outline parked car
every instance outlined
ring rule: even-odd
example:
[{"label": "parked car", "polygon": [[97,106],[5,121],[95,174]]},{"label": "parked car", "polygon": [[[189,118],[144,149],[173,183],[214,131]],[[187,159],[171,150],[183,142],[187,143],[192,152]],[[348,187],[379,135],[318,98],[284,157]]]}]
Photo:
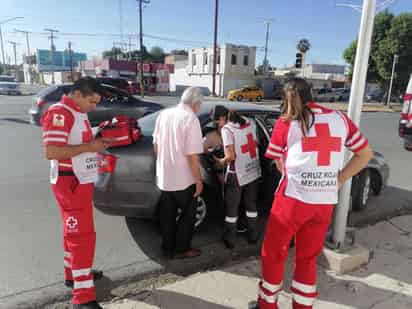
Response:
[{"label": "parked car", "polygon": [[412,151],[412,73],[404,96],[403,101],[403,107],[400,115],[399,128],[399,136],[403,139],[404,143],[404,148],[407,150]]},{"label": "parked car", "polygon": [[120,89],[127,92],[132,95],[133,93],[130,92],[130,86],[129,81],[123,78],[102,77],[97,77],[96,80],[102,84],[110,85],[112,86]]},{"label": "parked car", "polygon": [[[92,125],[97,125],[103,121],[109,120],[116,116],[122,115],[137,118],[159,110],[163,108],[162,105],[155,103],[143,101],[132,96],[131,96],[126,92],[115,87],[102,84],[103,93],[101,102],[97,105],[97,109],[89,114],[89,119]],[[57,85],[46,88],[37,95],[31,109],[29,111],[31,123],[36,125],[40,125],[41,116],[50,106],[58,102],[64,94],[68,94],[70,92],[72,85],[70,84],[64,84],[62,85]]]},{"label": "parked car", "polygon": [[331,88],[321,88],[317,89],[313,89],[312,92],[314,100],[318,102],[333,102],[337,101],[337,95],[335,91]]},{"label": "parked car", "polygon": [[11,82],[15,83],[17,82],[15,78],[15,77],[7,75],[0,75],[0,82]]},{"label": "parked car", "polygon": [[260,102],[264,97],[264,92],[261,88],[255,87],[243,87],[243,88],[232,90],[228,92],[228,94],[227,98],[232,101],[236,100],[238,101],[242,101],[245,99],[252,101],[256,101]]},{"label": "parked car", "polygon": [[[94,206],[105,214],[113,215],[157,220],[160,195],[160,192],[156,185],[155,174],[155,159],[153,153],[153,145],[152,136],[156,119],[160,113],[156,112],[139,120],[142,136],[137,143],[129,146],[109,149],[101,156],[100,170],[96,184]],[[274,193],[281,176],[271,160],[267,159],[264,155],[268,145],[274,124],[280,116],[280,112],[271,108],[252,104],[219,103],[205,102],[198,114],[203,134],[216,129],[214,123],[210,118],[210,112],[215,104],[223,104],[229,109],[236,110],[241,114],[256,122],[258,145],[261,161],[262,175],[259,191],[258,211],[263,214],[270,210],[273,200]],[[386,185],[389,175],[389,168],[381,154],[375,153],[374,157],[369,163],[368,167],[363,170],[353,179],[352,194],[352,210],[360,210],[366,208],[370,193],[379,194]],[[201,172],[204,185],[204,191],[197,201],[196,227],[200,225],[207,215],[223,215],[222,211],[224,208],[221,187],[214,169],[214,160],[211,154],[202,154],[201,158]]]},{"label": "parked car", "polygon": [[336,90],[335,88],[336,100],[339,102],[349,102],[350,96],[350,89],[348,88],[337,88]]},{"label": "parked car", "polygon": [[3,95],[21,95],[20,85],[16,82],[4,82],[0,81],[0,94]]},{"label": "parked car", "polygon": [[366,101],[369,102],[382,102],[384,97],[384,93],[383,91],[379,89],[375,89],[375,90],[370,91],[366,93],[365,98]]}]

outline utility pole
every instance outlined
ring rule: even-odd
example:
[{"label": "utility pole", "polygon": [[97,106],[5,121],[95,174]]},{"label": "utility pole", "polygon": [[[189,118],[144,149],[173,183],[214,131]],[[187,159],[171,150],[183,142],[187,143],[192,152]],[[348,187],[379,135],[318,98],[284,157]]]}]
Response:
[{"label": "utility pole", "polygon": [[144,80],[143,63],[144,59],[143,58],[143,20],[142,21],[143,15],[143,4],[149,4],[151,0],[137,0],[139,3],[139,41],[140,51],[139,55],[140,59],[140,83],[141,97],[144,97]]},{"label": "utility pole", "polygon": [[[54,54],[56,49],[54,43],[54,39],[56,38],[54,34],[55,33],[59,32],[58,30],[50,29],[44,29],[45,31],[50,32],[50,36],[49,37],[51,44],[51,60],[52,66],[54,66]],[[52,84],[55,84],[54,69],[53,67],[52,73]]]},{"label": "utility pole", "polygon": [[72,42],[70,41],[69,40],[68,45],[69,56],[71,76],[71,81],[74,82],[74,77],[73,66],[73,62],[72,47],[71,49],[72,45]]},{"label": "utility pole", "polygon": [[120,36],[120,40],[123,44],[124,40],[123,25],[123,13],[122,4],[122,0],[119,0],[119,22]]},{"label": "utility pole", "polygon": [[266,24],[267,24],[266,35],[265,51],[263,67],[263,72],[265,76],[268,70],[268,62],[267,57],[268,49],[269,35],[270,25],[270,21],[267,21]]},{"label": "utility pole", "polygon": [[8,41],[8,43],[9,43],[13,46],[14,58],[14,63],[15,69],[14,67],[15,73],[15,78],[17,79],[18,75],[17,77],[17,53],[16,49],[17,43],[13,41]]},{"label": "utility pole", "polygon": [[397,54],[395,54],[393,60],[392,74],[391,75],[390,84],[388,93],[387,104],[390,109],[391,107],[391,98],[393,82],[395,71],[396,65],[398,61],[399,57]]},{"label": "utility pole", "polygon": [[[355,124],[359,125],[361,116],[367,73],[374,24],[374,20],[376,9],[376,0],[363,0],[362,14],[357,46],[352,85],[348,110],[348,115]],[[343,249],[345,242],[348,213],[350,208],[351,196],[351,187],[352,181],[348,180],[343,186],[339,194],[339,203],[336,209],[332,236],[334,245],[336,249]],[[346,149],[344,163],[348,162],[352,155]]]},{"label": "utility pole", "polygon": [[30,51],[29,36],[30,32],[29,31],[25,31],[16,29],[14,29],[15,32],[25,34],[26,38],[27,57],[30,57],[31,52]]},{"label": "utility pole", "polygon": [[19,19],[23,19],[23,17],[14,17],[6,20],[0,21],[0,39],[2,55],[2,61],[4,68],[5,73],[7,71],[6,64],[4,48],[3,38],[2,31],[1,27],[2,25],[15,20]]},{"label": "utility pole", "polygon": [[213,56],[213,66],[212,75],[212,95],[216,97],[216,80],[218,52],[217,40],[218,30],[218,19],[219,1],[215,0],[215,4],[214,25],[214,35]]}]

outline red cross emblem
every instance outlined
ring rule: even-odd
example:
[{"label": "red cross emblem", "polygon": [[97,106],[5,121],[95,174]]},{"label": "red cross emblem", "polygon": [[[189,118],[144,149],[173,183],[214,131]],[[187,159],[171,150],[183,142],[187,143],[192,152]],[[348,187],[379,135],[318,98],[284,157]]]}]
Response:
[{"label": "red cross emblem", "polygon": [[249,133],[247,136],[247,144],[245,144],[241,146],[241,150],[242,154],[249,153],[251,158],[253,159],[256,158],[257,154],[256,148],[257,146],[256,141],[255,141],[252,133]]},{"label": "red cross emblem", "polygon": [[63,115],[59,114],[54,114],[53,117],[53,126],[62,127],[64,127],[65,123],[65,117]]},{"label": "red cross emblem", "polygon": [[74,217],[70,216],[72,217],[67,218],[66,222],[66,226],[70,229],[75,229],[78,223],[78,220]]},{"label": "red cross emblem", "polygon": [[340,152],[342,146],[340,137],[332,137],[330,134],[330,129],[328,123],[323,123],[319,124],[315,124],[315,128],[316,136],[312,137],[307,137],[303,138],[302,143],[302,152],[317,152],[317,160],[318,166],[329,166],[331,159],[331,152]]}]

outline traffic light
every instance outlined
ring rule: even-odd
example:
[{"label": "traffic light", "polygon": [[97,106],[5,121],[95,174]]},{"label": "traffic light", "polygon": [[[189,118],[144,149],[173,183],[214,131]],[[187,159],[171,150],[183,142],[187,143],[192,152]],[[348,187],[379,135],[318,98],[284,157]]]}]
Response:
[{"label": "traffic light", "polygon": [[296,58],[295,67],[298,68],[302,68],[302,59],[303,57],[302,53],[296,53]]}]

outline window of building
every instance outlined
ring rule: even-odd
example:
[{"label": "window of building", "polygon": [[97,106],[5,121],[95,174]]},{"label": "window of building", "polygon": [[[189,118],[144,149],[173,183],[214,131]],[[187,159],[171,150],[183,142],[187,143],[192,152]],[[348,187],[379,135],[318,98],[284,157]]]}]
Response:
[{"label": "window of building", "polygon": [[203,55],[203,64],[206,65],[208,64],[208,54],[205,52]]},{"label": "window of building", "polygon": [[245,55],[243,60],[243,64],[244,66],[248,66],[249,64],[249,59],[248,55]]},{"label": "window of building", "polygon": [[221,61],[221,57],[219,54],[217,57],[217,63],[219,66]]},{"label": "window of building", "polygon": [[233,65],[237,65],[237,56],[234,54],[232,54],[231,61],[232,66]]},{"label": "window of building", "polygon": [[192,65],[195,66],[196,66],[196,54],[192,54]]}]

